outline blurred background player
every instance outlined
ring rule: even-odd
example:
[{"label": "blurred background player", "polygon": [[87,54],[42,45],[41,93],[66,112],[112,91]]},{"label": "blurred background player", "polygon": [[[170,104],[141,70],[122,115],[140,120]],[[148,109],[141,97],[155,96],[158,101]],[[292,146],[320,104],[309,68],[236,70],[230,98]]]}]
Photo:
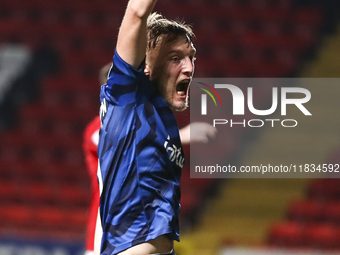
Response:
[{"label": "blurred background player", "polygon": [[89,255],[94,254],[94,245],[96,224],[98,212],[99,201],[100,197],[97,176],[98,161],[97,150],[99,136],[100,120],[99,116],[96,116],[87,126],[84,133],[84,139],[83,148],[85,155],[86,165],[90,176],[91,184],[91,200],[89,209],[88,214],[87,233],[85,245],[85,255]]},{"label": "blurred background player", "polygon": [[[98,115],[87,125],[84,132],[83,141],[83,149],[84,151],[86,164],[90,178],[91,182],[91,200],[89,208],[88,216],[87,229],[87,233],[85,245],[85,254],[88,255],[94,254],[94,250],[96,225],[98,214],[99,202],[100,196],[97,176],[98,162],[97,148],[99,139],[100,119]],[[106,83],[108,73],[112,64],[113,63],[109,63],[102,67],[99,74],[99,81],[100,85],[101,85]]]}]

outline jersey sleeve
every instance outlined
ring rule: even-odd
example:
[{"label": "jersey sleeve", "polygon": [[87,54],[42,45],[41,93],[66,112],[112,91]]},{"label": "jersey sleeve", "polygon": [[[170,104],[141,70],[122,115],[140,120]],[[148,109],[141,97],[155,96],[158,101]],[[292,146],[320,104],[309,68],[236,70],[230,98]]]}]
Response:
[{"label": "jersey sleeve", "polygon": [[144,73],[145,61],[142,62],[139,68],[136,68],[128,64],[123,60],[120,57],[116,51],[113,58],[113,64],[110,70],[108,77],[107,84],[103,85],[101,89],[103,93],[106,100],[111,103],[118,106],[125,107],[130,105],[134,105],[136,101],[136,93],[141,77]]}]

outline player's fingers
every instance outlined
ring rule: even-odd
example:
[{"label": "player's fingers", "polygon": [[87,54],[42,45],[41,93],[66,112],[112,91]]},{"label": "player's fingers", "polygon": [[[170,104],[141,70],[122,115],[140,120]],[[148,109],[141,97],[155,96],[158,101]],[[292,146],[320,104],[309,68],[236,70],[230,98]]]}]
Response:
[{"label": "player's fingers", "polygon": [[209,138],[215,138],[217,133],[217,129],[215,127],[211,126],[210,125],[208,129],[207,127],[206,133],[208,137],[209,135]]},{"label": "player's fingers", "polygon": [[209,139],[207,135],[202,135],[199,140],[201,141],[199,142],[206,143],[210,140]]}]

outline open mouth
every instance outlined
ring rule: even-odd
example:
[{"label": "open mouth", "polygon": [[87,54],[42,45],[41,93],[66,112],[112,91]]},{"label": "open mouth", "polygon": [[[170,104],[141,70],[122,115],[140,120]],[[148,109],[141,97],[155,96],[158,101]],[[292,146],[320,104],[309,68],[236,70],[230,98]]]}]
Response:
[{"label": "open mouth", "polygon": [[188,87],[190,82],[189,78],[188,80],[183,80],[178,83],[176,89],[177,94],[181,96],[185,96],[187,92]]}]

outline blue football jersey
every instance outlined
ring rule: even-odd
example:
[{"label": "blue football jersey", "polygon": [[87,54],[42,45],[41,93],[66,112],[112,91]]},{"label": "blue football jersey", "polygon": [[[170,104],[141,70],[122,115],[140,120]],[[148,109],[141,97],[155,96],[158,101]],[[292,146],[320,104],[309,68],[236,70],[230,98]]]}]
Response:
[{"label": "blue football jersey", "polygon": [[113,58],[113,64],[109,74],[107,83],[101,87],[101,108],[100,112],[102,125],[100,131],[100,138],[98,148],[98,154],[100,166],[102,192],[100,202],[100,210],[103,232],[101,254],[109,255],[118,253],[137,244],[153,239],[164,234],[169,234],[170,238],[179,241],[179,227],[178,216],[180,208],[180,193],[179,182],[184,161],[184,157],[177,124],[174,114],[165,101],[144,73],[145,62],[141,64],[140,68],[135,68],[123,61],[116,52]]}]

